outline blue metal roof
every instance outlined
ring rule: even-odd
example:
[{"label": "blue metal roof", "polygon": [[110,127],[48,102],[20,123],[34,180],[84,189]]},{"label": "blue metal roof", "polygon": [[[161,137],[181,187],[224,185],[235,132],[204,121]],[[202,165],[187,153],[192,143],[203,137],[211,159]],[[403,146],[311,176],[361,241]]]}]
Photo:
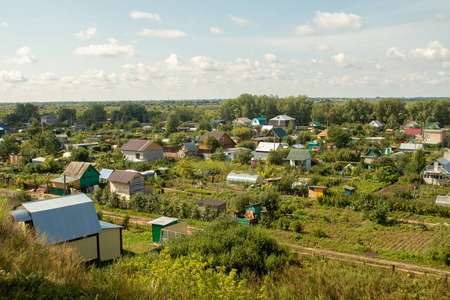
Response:
[{"label": "blue metal roof", "polygon": [[68,241],[101,232],[101,227],[95,209],[93,202],[83,193],[48,199],[21,203],[22,205],[31,215],[34,227],[38,235],[45,235],[45,243],[49,244]]},{"label": "blue metal roof", "polygon": [[103,221],[99,221],[102,231],[104,229],[110,229],[121,228],[125,228],[122,226],[110,223]]},{"label": "blue metal roof", "polygon": [[31,216],[29,212],[25,209],[20,209],[9,212],[11,213],[11,214],[14,218],[17,223],[22,222],[30,221],[31,220]]},{"label": "blue metal roof", "polygon": [[99,178],[101,179],[105,179],[106,181],[113,172],[114,172],[114,170],[108,169],[103,169],[100,171],[100,175]]}]

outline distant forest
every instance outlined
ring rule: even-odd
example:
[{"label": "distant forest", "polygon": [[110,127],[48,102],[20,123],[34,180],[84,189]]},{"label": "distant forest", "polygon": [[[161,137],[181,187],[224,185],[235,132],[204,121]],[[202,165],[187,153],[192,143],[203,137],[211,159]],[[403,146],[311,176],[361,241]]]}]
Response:
[{"label": "distant forest", "polygon": [[157,124],[168,119],[170,115],[178,120],[180,125],[187,122],[195,122],[217,120],[232,120],[239,117],[245,117],[249,118],[262,117],[269,119],[281,114],[287,115],[296,119],[297,126],[307,125],[312,121],[334,124],[353,123],[365,124],[375,119],[384,124],[388,128],[395,128],[410,120],[414,120],[421,125],[425,125],[430,122],[439,122],[443,125],[450,125],[450,100],[442,99],[436,99],[417,101],[408,101],[396,98],[384,98],[376,101],[360,99],[354,99],[334,101],[328,99],[314,100],[302,95],[282,98],[277,96],[243,94],[236,98],[225,100],[142,101],[77,102],[41,103],[34,103],[2,104],[1,119],[10,125],[20,126],[21,123],[29,122],[31,118],[38,118],[45,115],[58,115],[58,122],[68,121],[72,123],[79,121],[83,121],[90,125],[97,122],[104,121],[106,118],[124,123],[132,121]]}]

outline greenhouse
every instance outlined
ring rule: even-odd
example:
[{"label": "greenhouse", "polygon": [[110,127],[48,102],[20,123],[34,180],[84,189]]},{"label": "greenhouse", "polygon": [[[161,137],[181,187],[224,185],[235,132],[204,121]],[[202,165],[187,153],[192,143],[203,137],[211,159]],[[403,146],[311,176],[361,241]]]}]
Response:
[{"label": "greenhouse", "polygon": [[227,182],[236,183],[243,183],[258,184],[262,184],[264,178],[260,175],[249,174],[245,173],[240,173],[232,172],[228,174],[227,178]]},{"label": "greenhouse", "polygon": [[450,207],[450,196],[437,196],[436,199],[435,205],[447,207]]}]

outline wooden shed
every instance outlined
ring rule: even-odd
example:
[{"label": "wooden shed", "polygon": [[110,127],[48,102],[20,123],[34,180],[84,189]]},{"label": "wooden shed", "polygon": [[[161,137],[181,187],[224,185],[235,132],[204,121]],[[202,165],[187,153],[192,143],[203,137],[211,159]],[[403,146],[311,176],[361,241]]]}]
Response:
[{"label": "wooden shed", "polygon": [[152,189],[145,186],[151,185],[145,183],[145,177],[138,172],[134,171],[115,170],[107,179],[110,183],[110,189],[111,193],[116,192],[119,197],[123,197],[128,201],[135,193],[141,193],[145,194],[149,191],[152,192]]},{"label": "wooden shed", "polygon": [[321,186],[309,186],[308,189],[308,197],[311,199],[316,199],[319,197],[323,196],[325,191],[327,190],[327,187]]},{"label": "wooden shed", "polygon": [[80,193],[78,194],[48,199],[25,202],[15,208],[11,213],[17,223],[22,223],[28,227],[32,228],[45,244],[51,244],[64,245],[75,249],[85,261],[101,261],[113,259],[119,257],[122,253],[122,226],[119,226],[105,222],[99,221],[95,209],[93,202],[84,194]]},{"label": "wooden shed", "polygon": [[209,206],[211,210],[213,210],[218,214],[219,214],[226,211],[226,206],[227,202],[225,201],[216,200],[208,199],[204,199],[197,202],[197,203],[199,210],[199,211],[204,212],[206,208],[206,206]]},{"label": "wooden shed", "polygon": [[350,186],[346,185],[344,186],[343,186],[345,193],[347,196],[351,196],[354,192],[355,191],[355,187]]},{"label": "wooden shed", "polygon": [[164,217],[160,217],[149,222],[147,223],[152,225],[152,230],[153,242],[157,243],[161,243],[162,239],[161,232],[163,229],[175,232],[187,234],[187,224],[185,221],[172,218]]},{"label": "wooden shed", "polygon": [[261,221],[261,214],[262,210],[261,203],[256,203],[258,204],[253,204],[246,207],[246,211],[244,216],[237,214],[236,215],[238,222],[247,225],[254,225]]},{"label": "wooden shed", "polygon": [[99,181],[100,174],[91,164],[84,162],[71,162],[65,170],[60,178],[55,179],[51,180],[52,184],[51,193],[57,195],[65,195],[70,194],[69,186],[70,186],[76,189],[81,190],[91,186],[98,185]]}]

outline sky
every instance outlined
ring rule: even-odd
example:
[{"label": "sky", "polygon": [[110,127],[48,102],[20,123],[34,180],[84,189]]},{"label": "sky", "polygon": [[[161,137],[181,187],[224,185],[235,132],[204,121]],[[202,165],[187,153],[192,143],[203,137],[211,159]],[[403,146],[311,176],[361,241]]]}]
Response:
[{"label": "sky", "polygon": [[311,97],[450,97],[450,0],[444,0],[340,0],[292,1],[240,0],[173,0],[157,1],[79,0],[75,1],[47,0],[7,1],[0,1],[0,102],[140,100],[219,99],[235,98],[242,94],[289,96],[306,95]]}]

